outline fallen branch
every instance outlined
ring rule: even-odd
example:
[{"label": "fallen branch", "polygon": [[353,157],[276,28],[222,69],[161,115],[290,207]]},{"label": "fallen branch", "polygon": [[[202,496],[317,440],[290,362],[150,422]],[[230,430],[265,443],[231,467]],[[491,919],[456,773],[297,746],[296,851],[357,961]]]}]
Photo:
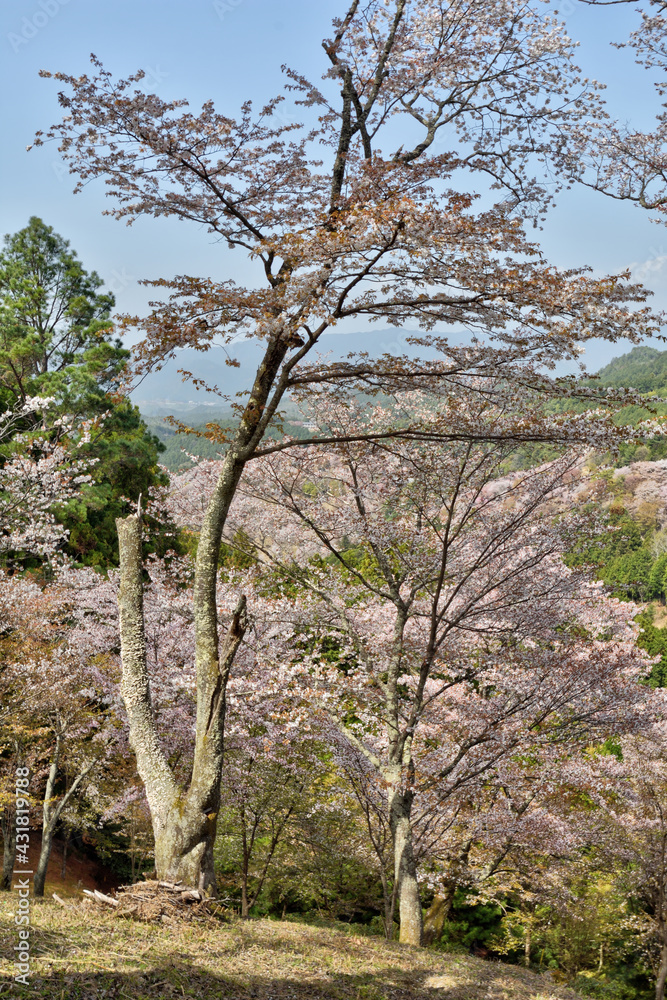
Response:
[{"label": "fallen branch", "polygon": [[87,896],[96,900],[96,901],[105,903],[114,907],[118,907],[118,901],[109,896],[102,893],[97,890],[91,891],[92,890],[83,889],[83,893]]}]

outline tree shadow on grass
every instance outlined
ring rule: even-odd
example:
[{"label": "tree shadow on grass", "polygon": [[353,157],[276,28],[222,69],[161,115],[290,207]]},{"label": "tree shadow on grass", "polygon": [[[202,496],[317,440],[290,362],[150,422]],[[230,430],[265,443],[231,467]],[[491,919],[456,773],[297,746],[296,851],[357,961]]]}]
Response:
[{"label": "tree shadow on grass", "polygon": [[[34,956],[45,954],[66,955],[71,949],[71,942],[68,936],[63,932],[31,927],[31,951]],[[3,915],[0,919],[0,958],[13,962],[15,953],[14,947],[18,942],[18,933],[20,926],[15,923],[13,917],[8,918]]]},{"label": "tree shadow on grass", "polygon": [[192,998],[198,1000],[439,1000],[533,1000],[569,996],[575,1000],[575,994],[568,990],[541,990],[540,977],[533,976],[530,983],[514,976],[505,965],[488,970],[484,975],[439,976],[425,971],[403,973],[394,968],[377,969],[373,973],[349,974],[331,972],[315,979],[306,972],[289,978],[274,976],[258,967],[251,973],[230,976],[212,973],[189,963],[171,962],[145,971],[126,973],[113,972],[91,973],[53,972],[47,976],[35,970],[27,987],[0,976],[0,996],[38,997],[42,1000],[151,1000],[155,998]]},{"label": "tree shadow on grass", "polygon": [[42,1000],[99,1000],[153,1000],[157,998],[196,998],[200,1000],[433,1000],[437,997],[446,998],[447,994],[441,990],[389,981],[381,972],[371,975],[330,974],[326,982],[310,980],[306,973],[303,978],[277,978],[262,974],[259,969],[253,974],[233,976],[218,975],[190,966],[167,964],[147,971],[126,974],[117,973],[76,974],[65,972],[44,976],[36,972],[31,975],[29,987],[23,986],[6,977],[0,977],[0,996],[38,997]]}]

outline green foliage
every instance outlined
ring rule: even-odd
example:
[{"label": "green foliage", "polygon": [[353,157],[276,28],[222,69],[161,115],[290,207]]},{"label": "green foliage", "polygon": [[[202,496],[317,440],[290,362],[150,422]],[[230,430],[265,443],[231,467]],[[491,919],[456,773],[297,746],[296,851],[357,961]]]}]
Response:
[{"label": "green foliage", "polygon": [[[186,433],[172,426],[162,417],[146,417],[145,421],[151,433],[157,437],[163,447],[161,463],[173,473],[190,467],[191,461],[188,455],[203,459],[214,460],[219,459],[222,446],[204,435],[208,432],[208,423],[194,422],[191,429],[194,433]],[[312,435],[302,426],[286,421],[282,425],[284,433],[294,438],[303,439]],[[217,413],[212,412],[209,421],[222,431],[233,428],[228,413]],[[283,435],[278,427],[272,427],[267,433],[267,437],[277,438]]]},{"label": "green foliage", "polygon": [[481,902],[463,889],[457,889],[453,899],[448,919],[444,923],[442,934],[436,946],[438,950],[453,952],[469,952],[473,949],[494,951],[493,944],[500,932],[505,910],[499,903],[486,901]]},{"label": "green foliage", "polygon": [[614,359],[597,373],[597,384],[618,388],[632,388],[644,393],[667,394],[667,351],[661,351],[648,346],[636,346],[627,353]]},{"label": "green foliage", "polygon": [[458,888],[440,939],[434,946],[438,951],[472,953],[517,964],[529,963],[536,972],[550,971],[554,978],[576,988],[577,993],[606,1000],[641,1000],[651,995],[649,970],[644,965],[638,940],[628,919],[628,903],[610,881],[597,873],[570,887],[572,895],[553,905],[532,902],[512,892],[497,901],[482,901],[473,893]]},{"label": "green foliage", "polygon": [[[337,920],[368,926],[376,934],[381,928],[382,892],[376,867],[369,861],[361,815],[353,809],[335,808],[329,803],[325,784],[323,788],[304,788],[292,813],[269,864],[261,892],[250,910],[250,916],[284,917],[290,915],[311,920],[316,913],[328,921]],[[243,864],[243,849],[238,809],[229,806],[221,811],[215,849],[215,859],[219,893],[229,906],[240,908]],[[258,834],[249,869],[249,885],[251,889],[264,867],[270,847],[271,835],[282,803],[272,800],[268,808],[248,811],[248,822],[258,821]],[[261,797],[262,784],[259,780],[256,797]]]},{"label": "green foliage", "polygon": [[583,973],[578,974],[572,981],[570,985],[575,992],[581,996],[594,998],[594,1000],[641,1000],[653,997],[654,991],[651,986],[646,972],[634,965],[618,965],[611,971],[601,976]]},{"label": "green foliage", "polygon": [[651,995],[650,974],[643,961],[640,944],[628,919],[629,903],[609,879],[598,874],[584,880],[581,884],[573,886],[573,898],[559,908],[539,905],[535,909],[531,931],[531,963],[539,969],[549,968],[557,975],[561,975],[581,993],[588,996],[638,1000]]},{"label": "green foliage", "polygon": [[[115,520],[167,477],[157,466],[162,445],[147,429],[136,406],[112,396],[122,376],[130,353],[114,338],[111,314],[115,298],[101,291],[103,282],[95,272],[86,272],[68,242],[38,218],[32,216],[26,228],[5,238],[0,258],[0,411],[21,404],[26,397],[38,395],[53,397],[56,405],[48,410],[46,426],[39,426],[40,433],[58,435],[55,418],[67,414],[87,419],[104,418],[89,442],[77,451],[77,456],[95,459],[92,469],[93,482],[83,486],[77,499],[69,503],[58,517],[70,532],[66,551],[80,563],[103,568],[118,562]],[[150,525],[151,550],[163,554],[174,542],[156,525]],[[12,444],[3,448],[5,458]],[[30,418],[41,423],[43,416]],[[22,430],[32,429],[29,421]]]},{"label": "green foliage", "polygon": [[[571,566],[589,565],[618,599],[664,604],[667,593],[667,552],[662,551],[662,535],[634,520],[620,503],[612,502],[608,520],[611,529],[595,538],[575,541],[566,561]],[[636,619],[642,628],[636,644],[651,656],[661,658],[652,667],[646,681],[651,687],[667,687],[667,628],[655,625],[655,608],[651,606]]]},{"label": "green foliage", "polygon": [[37,217],[31,217],[27,227],[15,234],[6,236],[0,259],[0,403],[12,408],[29,396],[42,395],[56,397],[61,412],[89,415],[102,409],[107,393],[116,387],[129,354],[118,339],[112,340],[111,311],[114,305],[113,295],[100,293],[103,282],[95,272],[87,272],[65,240]]},{"label": "green foliage", "polygon": [[650,597],[650,583],[653,573],[655,562],[651,553],[642,547],[634,551],[613,557],[603,567],[600,573],[600,577],[606,584],[610,586],[615,596],[626,597],[633,600],[644,601]]},{"label": "green foliage", "polygon": [[[92,469],[93,482],[82,487],[79,497],[62,512],[61,522],[71,531],[66,549],[79,563],[98,567],[116,565],[118,561],[118,548],[115,519],[128,513],[141,496],[146,497],[152,488],[167,481],[166,474],[157,467],[162,446],[156,437],[148,432],[137,408],[124,399],[112,407],[99,432],[94,434],[90,444],[80,449],[82,455],[89,455],[97,460]],[[150,540],[150,551],[162,555],[176,544],[173,537],[161,526],[152,523],[145,536]]]},{"label": "green foliage", "polygon": [[[667,398],[667,352],[646,346],[637,346],[626,354],[614,359],[594,376],[583,381],[593,388],[633,389],[648,396]],[[621,467],[638,460],[656,460],[667,458],[667,436],[661,436],[643,443],[628,443],[621,445],[617,457],[605,456],[605,459]],[[507,465],[508,471],[536,466],[554,459],[559,453],[559,449],[550,444],[538,443],[528,443],[518,447]],[[632,404],[620,409],[615,419],[619,425],[635,426],[652,415],[647,409]],[[551,411],[562,412],[566,410],[580,412],[588,408],[589,404],[563,400],[550,402],[547,408]],[[667,404],[655,403],[654,408],[656,414],[667,416]]]},{"label": "green foliage", "polygon": [[665,579],[667,572],[667,553],[662,553],[653,563],[648,580],[648,597],[652,599],[665,599]]},{"label": "green foliage", "polygon": [[[611,572],[609,584],[620,583],[608,568],[612,565],[631,567],[631,563],[614,563],[624,557],[635,555],[641,551],[646,551],[647,529],[643,527],[629,515],[623,504],[617,501],[612,501],[607,516],[607,529],[596,536],[575,538],[566,557],[567,565],[573,567],[588,566],[602,573]],[[607,483],[610,491],[618,490],[619,484],[611,480]],[[641,565],[641,558],[636,566]],[[626,575],[630,572],[628,568]]]},{"label": "green foliage", "polygon": [[[662,351],[646,346],[637,346],[625,355],[614,359],[598,373],[592,384],[604,387],[633,389],[639,392],[662,398],[667,397],[667,351]],[[662,436],[640,444],[625,444],[621,446],[617,462],[620,467],[633,461],[646,460],[654,461],[667,457],[667,438]],[[623,407],[617,418],[619,424],[634,426],[651,415],[649,411],[635,405]],[[658,415],[667,416],[667,404],[655,403],[655,411]]]},{"label": "green foliage", "polygon": [[655,611],[651,606],[637,618],[641,627],[641,631],[637,643],[640,648],[645,650],[651,657],[661,657],[652,667],[648,680],[650,687],[667,687],[667,628],[656,627],[654,623]]}]

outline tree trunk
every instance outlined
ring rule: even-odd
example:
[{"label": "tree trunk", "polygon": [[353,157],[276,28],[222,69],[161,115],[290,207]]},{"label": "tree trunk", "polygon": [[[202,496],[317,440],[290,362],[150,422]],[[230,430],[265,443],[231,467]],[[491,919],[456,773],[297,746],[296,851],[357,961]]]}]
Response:
[{"label": "tree trunk", "polygon": [[56,736],[56,740],[44,794],[43,807],[42,840],[39,860],[33,883],[35,897],[44,897],[46,875],[51,852],[57,817],[52,810],[52,804],[54,796],[56,780],[58,775],[62,746],[62,736],[59,731]]},{"label": "tree trunk", "polygon": [[242,873],[241,900],[241,919],[247,919],[249,915],[248,892],[248,879],[247,872],[245,869]]},{"label": "tree trunk", "polygon": [[442,934],[444,928],[444,924],[449,914],[453,899],[453,889],[448,889],[445,895],[436,895],[430,907],[425,916],[424,924],[423,943],[427,946],[439,940]]},{"label": "tree trunk", "polygon": [[193,606],[194,610],[196,677],[196,729],[192,774],[188,790],[180,788],[160,746],[152,711],[146,657],[143,606],[141,523],[139,514],[116,520],[119,542],[120,568],[119,608],[122,669],[121,692],[129,718],[130,743],[136,755],[138,772],[145,786],[154,831],[156,867],[159,879],[178,879],[215,894],[213,852],[220,799],[227,681],[234,657],[247,628],[246,598],[241,596],[225,636],[220,643],[216,597],[217,574],[223,528],[246,462],[252,457],[287,387],[285,375],[267,409],[267,400],[289,348],[288,340],[278,333],[269,339],[234,440],[228,449],[200,531],[195,570]]},{"label": "tree trunk", "polygon": [[128,715],[130,744],[136,755],[138,771],[146,789],[155,839],[155,866],[159,879],[181,882],[216,895],[213,853],[220,797],[226,686],[233,659],[247,627],[246,602],[241,598],[215,660],[214,671],[207,659],[205,671],[198,661],[197,720],[193,769],[189,787],[185,790],[178,785],[160,744],[154,723],[147,670],[143,610],[141,527],[138,515],[116,521],[119,539],[120,567],[119,609],[122,665],[122,695]]},{"label": "tree trunk", "polygon": [[57,824],[65,808],[96,763],[95,758],[83,767],[59,802],[54,805],[54,797],[55,789],[65,737],[62,730],[57,733],[55,746],[46,786],[43,803],[42,843],[37,870],[34,881],[34,895],[41,898],[44,894],[44,888],[47,869]]},{"label": "tree trunk", "polygon": [[52,848],[55,829],[55,823],[53,826],[49,825],[43,828],[41,849],[38,863],[34,878],[33,887],[33,892],[35,897],[43,897],[45,890],[45,881]]},{"label": "tree trunk", "polygon": [[396,885],[394,881],[391,893],[389,890],[389,883],[384,866],[380,858],[380,875],[383,893],[384,921],[385,937],[387,941],[393,940],[393,927],[396,896]]},{"label": "tree trunk", "polygon": [[660,962],[655,989],[655,996],[656,1000],[664,1000],[665,994],[665,983],[667,979],[667,942],[666,929],[661,926],[661,943]]},{"label": "tree trunk", "polygon": [[187,886],[198,888],[212,895],[216,894],[213,852],[217,814],[217,809],[211,815],[195,800],[187,795],[176,795],[170,807],[153,816],[153,826],[155,838],[155,865],[158,878],[169,881],[181,881]]},{"label": "tree trunk", "polygon": [[11,890],[16,851],[16,825],[13,810],[5,809],[2,814],[1,824],[4,848],[3,853],[3,866],[2,879],[0,883],[0,890],[5,891]]},{"label": "tree trunk", "polygon": [[248,895],[249,854],[247,839],[247,830],[245,818],[245,810],[241,809],[242,838],[242,860],[241,883],[241,915],[242,919],[247,919],[249,914]]},{"label": "tree trunk", "polygon": [[399,942],[419,946],[423,945],[423,925],[422,910],[413,849],[411,823],[410,817],[412,802],[412,793],[394,790],[390,799],[390,821],[394,852],[394,876],[398,891],[399,915]]}]

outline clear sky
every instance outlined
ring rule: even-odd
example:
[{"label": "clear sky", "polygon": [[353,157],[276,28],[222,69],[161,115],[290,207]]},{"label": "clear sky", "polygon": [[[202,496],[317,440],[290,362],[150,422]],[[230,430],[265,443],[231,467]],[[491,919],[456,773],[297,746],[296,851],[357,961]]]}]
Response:
[{"label": "clear sky", "polygon": [[[344,10],[345,0],[116,0],[6,0],[0,7],[0,82],[3,94],[2,219],[0,234],[23,228],[31,214],[40,216],[70,241],[87,268],[97,270],[115,294],[120,311],[140,309],[146,297],[136,279],[184,273],[235,277],[244,266],[193,224],[142,219],[129,228],[100,214],[106,205],[102,183],[90,183],[81,195],[72,195],[72,180],[61,164],[55,145],[25,152],[36,130],[46,128],[61,117],[57,101],[57,83],[38,78],[40,68],[77,74],[89,71],[89,53],[94,52],[114,75],[124,75],[142,67],[148,73],[150,89],[165,98],[187,98],[193,107],[212,97],[219,111],[233,115],[247,97],[262,102],[281,90],[283,62],[317,80],[325,66],[320,41],[329,31],[330,17]],[[667,308],[667,231],[639,209],[581,190],[564,194],[539,238],[553,263],[562,266],[590,265],[597,271],[615,271],[629,267],[656,292],[655,304]],[[587,75],[608,83],[607,99],[616,116],[648,128],[657,100],[643,71],[635,67],[630,53],[611,48],[610,41],[623,41],[636,18],[631,5],[593,9],[574,0],[558,4],[572,37],[581,41],[579,61]],[[617,346],[597,345],[588,351],[588,365],[593,370],[623,350]]]}]

